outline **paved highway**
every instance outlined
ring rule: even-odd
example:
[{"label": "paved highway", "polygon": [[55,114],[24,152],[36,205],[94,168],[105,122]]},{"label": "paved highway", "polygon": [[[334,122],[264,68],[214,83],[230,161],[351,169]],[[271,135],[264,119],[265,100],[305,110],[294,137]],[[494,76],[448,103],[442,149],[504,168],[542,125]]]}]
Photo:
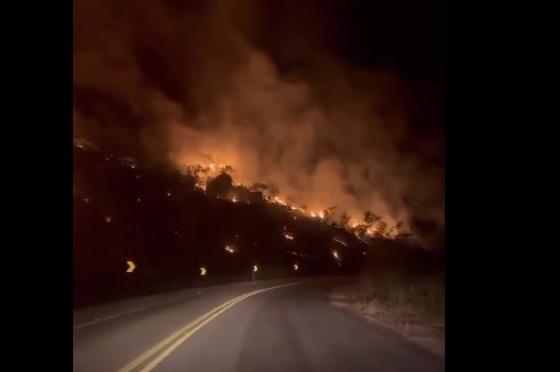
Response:
[{"label": "paved highway", "polygon": [[195,372],[220,371],[230,372],[315,371],[319,372],[364,371],[406,372],[411,371],[443,371],[442,362],[438,357],[416,346],[397,334],[332,306],[325,300],[325,294],[334,279],[293,279],[285,280],[260,281],[186,290],[170,294],[130,300],[106,306],[82,310],[74,314],[74,372],[86,372],[191,371]]}]

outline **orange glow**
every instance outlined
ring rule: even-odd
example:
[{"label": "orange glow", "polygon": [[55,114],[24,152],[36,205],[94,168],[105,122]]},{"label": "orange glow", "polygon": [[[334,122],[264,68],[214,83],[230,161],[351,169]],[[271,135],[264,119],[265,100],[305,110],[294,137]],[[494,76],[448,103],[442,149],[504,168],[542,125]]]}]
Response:
[{"label": "orange glow", "polygon": [[338,239],[335,239],[333,240],[345,246],[349,246],[348,245],[347,243],[343,241]]},{"label": "orange glow", "polygon": [[340,260],[340,257],[337,251],[335,250],[333,250],[332,253],[333,257],[337,260]]},{"label": "orange glow", "polygon": [[224,249],[225,249],[225,251],[231,254],[235,253],[235,249],[232,247],[228,245],[226,245]]},{"label": "orange glow", "polygon": [[274,200],[274,202],[278,203],[284,206],[288,205],[287,204],[284,200],[276,196],[273,200]]},{"label": "orange glow", "polygon": [[285,233],[284,236],[287,240],[294,240],[293,234],[292,236],[290,233]]},{"label": "orange glow", "polygon": [[[223,173],[228,174],[232,179],[232,185],[245,187],[251,191],[250,185],[258,183],[259,179],[254,177],[253,173],[247,170],[243,162],[243,157],[239,154],[235,145],[228,146],[221,143],[214,143],[218,147],[213,146],[207,147],[205,153],[201,154],[184,153],[180,152],[174,155],[175,161],[185,172],[195,177],[195,189],[206,193],[208,182]],[[305,203],[309,202],[305,196],[305,189],[301,195],[294,194],[294,190],[291,195],[272,195],[268,188],[264,187],[261,191],[266,202],[284,206],[294,212],[324,221],[332,218],[332,222],[337,223],[341,214],[346,212],[350,217],[350,221],[346,222],[346,226],[339,225],[352,232],[363,224],[362,217],[364,212],[355,206],[350,209],[338,209],[331,213],[324,211],[333,201],[321,200],[325,198],[315,196],[311,206],[299,206],[299,203]],[[237,203],[243,202],[237,194],[230,194],[227,198],[230,202]],[[375,237],[373,230],[359,232],[360,236],[364,234],[370,237]],[[385,216],[385,220],[390,226],[396,223],[390,216]],[[292,216],[293,220],[297,220],[297,216]],[[294,200],[294,204],[290,203]]]}]

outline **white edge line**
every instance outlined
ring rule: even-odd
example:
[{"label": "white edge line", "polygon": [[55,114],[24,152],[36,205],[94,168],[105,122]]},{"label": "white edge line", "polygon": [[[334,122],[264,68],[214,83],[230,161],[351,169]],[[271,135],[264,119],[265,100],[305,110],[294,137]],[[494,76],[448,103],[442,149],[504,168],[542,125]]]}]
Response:
[{"label": "white edge line", "polygon": [[105,321],[120,317],[126,315],[147,309],[154,305],[147,305],[124,312],[116,314],[102,318],[97,319],[74,326],[73,329],[75,330],[96,324]]}]

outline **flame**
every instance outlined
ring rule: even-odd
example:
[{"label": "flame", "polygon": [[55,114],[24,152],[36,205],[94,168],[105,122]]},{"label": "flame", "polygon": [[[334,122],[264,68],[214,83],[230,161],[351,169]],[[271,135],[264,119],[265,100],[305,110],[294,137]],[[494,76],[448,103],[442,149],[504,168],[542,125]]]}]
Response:
[{"label": "flame", "polygon": [[345,242],[341,240],[335,238],[334,241],[335,241],[345,246],[347,246],[349,245]]},{"label": "flame", "polygon": [[285,206],[287,205],[286,201],[276,196],[273,199],[274,202],[282,205]]}]

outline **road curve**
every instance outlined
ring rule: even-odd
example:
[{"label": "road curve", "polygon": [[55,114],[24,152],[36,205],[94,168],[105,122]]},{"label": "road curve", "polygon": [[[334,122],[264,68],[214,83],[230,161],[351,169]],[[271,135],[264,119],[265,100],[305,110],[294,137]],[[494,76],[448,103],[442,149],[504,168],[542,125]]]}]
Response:
[{"label": "road curve", "polygon": [[[119,304],[81,311],[75,314],[74,339],[74,372],[201,371],[249,372],[274,371],[370,371],[405,372],[442,371],[442,361],[434,355],[416,346],[395,333],[333,307],[325,300],[325,292],[333,281],[312,279],[255,282],[188,290],[162,296],[126,301]],[[286,286],[297,281],[299,285]]]}]

